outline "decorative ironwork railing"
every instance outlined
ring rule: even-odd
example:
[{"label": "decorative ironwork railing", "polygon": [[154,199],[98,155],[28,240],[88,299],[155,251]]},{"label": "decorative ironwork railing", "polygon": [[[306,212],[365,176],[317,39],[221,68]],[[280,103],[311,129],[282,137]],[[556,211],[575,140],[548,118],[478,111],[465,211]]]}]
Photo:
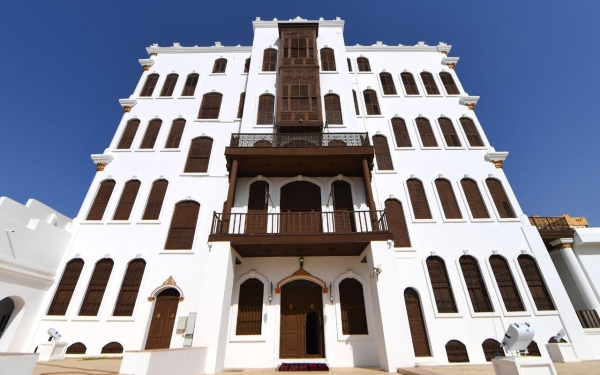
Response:
[{"label": "decorative ironwork railing", "polygon": [[233,213],[226,215],[222,213],[214,213],[211,231],[212,235],[224,234],[237,235],[294,235],[317,234],[327,234],[334,233],[339,234],[387,232],[388,228],[385,210],[377,211],[346,211],[324,212],[295,212],[273,213]]},{"label": "decorative ironwork railing", "polygon": [[537,227],[540,232],[551,232],[568,231],[572,231],[567,221],[564,217],[539,217],[533,216],[529,218],[530,224]]},{"label": "decorative ironwork railing", "polygon": [[268,134],[244,133],[242,134],[232,134],[230,147],[243,148],[252,148],[287,147],[349,147],[370,146],[368,133],[284,133]]}]

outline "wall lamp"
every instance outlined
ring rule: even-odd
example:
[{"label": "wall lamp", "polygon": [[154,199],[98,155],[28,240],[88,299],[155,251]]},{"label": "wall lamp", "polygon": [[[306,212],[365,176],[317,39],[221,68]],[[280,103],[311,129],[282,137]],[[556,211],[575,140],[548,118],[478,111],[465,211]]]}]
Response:
[{"label": "wall lamp", "polygon": [[329,286],[330,296],[330,300],[332,304],[334,302],[334,298],[332,285],[331,281]]},{"label": "wall lamp", "polygon": [[370,278],[374,278],[378,279],[379,276],[382,272],[381,267],[380,265],[376,265],[373,269],[373,270],[370,274]]},{"label": "wall lamp", "polygon": [[270,285],[270,289],[268,299],[270,305],[273,299],[273,284],[271,281]]}]

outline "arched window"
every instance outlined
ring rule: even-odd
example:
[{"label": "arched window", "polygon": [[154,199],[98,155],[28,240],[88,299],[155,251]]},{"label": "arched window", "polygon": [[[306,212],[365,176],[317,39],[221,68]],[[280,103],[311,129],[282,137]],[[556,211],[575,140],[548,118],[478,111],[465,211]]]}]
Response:
[{"label": "arched window", "polygon": [[462,217],[457,201],[450,182],[446,179],[438,178],[435,182],[436,187],[444,213],[447,219],[461,219]]},{"label": "arched window", "polygon": [[366,107],[367,115],[381,115],[381,111],[376,93],[374,90],[364,90],[363,94],[364,94],[365,105]]},{"label": "arched window", "polygon": [[428,72],[422,72],[420,74],[427,93],[429,95],[439,95],[440,93],[432,74]]},{"label": "arched window", "polygon": [[422,142],[423,147],[438,147],[437,141],[434,134],[429,120],[423,117],[420,117],[416,119],[417,128]]},{"label": "arched window", "polygon": [[368,59],[364,57],[360,57],[357,59],[358,71],[361,72],[370,72],[371,70],[370,64]]},{"label": "arched window", "polygon": [[440,77],[447,93],[449,95],[456,95],[460,94],[458,88],[455,83],[453,78],[450,73],[442,72],[441,74],[440,72]]},{"label": "arched window", "polygon": [[492,255],[489,259],[492,270],[506,309],[508,312],[517,311],[525,311],[523,304],[510,269],[508,264],[505,258],[499,255]]},{"label": "arched window", "polygon": [[192,248],[198,217],[200,206],[196,201],[184,201],[177,204],[174,211],[165,247],[166,250],[177,249],[190,249]]},{"label": "arched window", "polygon": [[462,255],[459,260],[462,272],[473,308],[474,312],[494,312],[493,307],[487,291],[487,289],[477,261],[474,257],[467,255]]},{"label": "arched window", "polygon": [[263,313],[262,315],[263,304],[264,284],[259,280],[255,278],[249,278],[240,285],[238,306],[238,310],[236,330],[236,335],[260,335],[261,333]]},{"label": "arched window", "polygon": [[504,357],[505,355],[504,350],[501,345],[497,340],[491,339],[487,339],[482,343],[482,347],[484,352],[485,358],[487,362],[491,362],[492,359],[496,357]]},{"label": "arched window", "polygon": [[407,129],[404,119],[398,117],[394,117],[391,121],[397,147],[412,147],[412,145]]},{"label": "arched window", "polygon": [[385,201],[385,210],[389,231],[393,233],[394,237],[394,247],[410,247],[411,245],[406,223],[403,207],[401,203],[394,199],[389,199]]},{"label": "arched window", "polygon": [[489,215],[483,200],[476,182],[474,180],[467,178],[461,179],[461,185],[462,187],[473,218],[489,218]]},{"label": "arched window", "polygon": [[467,350],[465,345],[461,342],[457,340],[450,340],[445,346],[448,359],[449,363],[459,363],[470,362],[469,359]]},{"label": "arched window", "polygon": [[151,190],[149,196],[143,216],[141,220],[158,220],[161,210],[166,192],[168,185],[168,181],[163,179],[159,179],[154,182]]},{"label": "arched window", "polygon": [[334,53],[333,49],[329,48],[322,48],[320,52],[322,68],[322,71],[336,71],[336,67]]},{"label": "arched window", "polygon": [[373,138],[373,142],[377,164],[378,170],[393,170],[393,165],[391,157],[387,140],[384,136],[380,135],[374,135]]},{"label": "arched window", "polygon": [[115,186],[115,180],[104,180],[100,185],[99,189],[90,209],[86,220],[102,220],[104,214],[113,191]]},{"label": "arched window", "polygon": [[86,354],[87,348],[84,344],[80,342],[76,342],[68,347],[66,351],[67,356],[68,355],[81,355]]},{"label": "arched window", "polygon": [[118,144],[117,149],[129,149],[132,144],[138,128],[141,121],[134,119],[128,121],[124,131]]},{"label": "arched window", "polygon": [[428,337],[419,296],[416,290],[407,287],[404,292],[404,297],[409,323],[415,357],[430,357],[431,354]]},{"label": "arched window", "polygon": [[499,180],[492,178],[486,179],[486,183],[498,212],[501,218],[517,218],[514,211],[503,188],[502,184]]},{"label": "arched window", "polygon": [[250,68],[251,58],[247,58],[245,61],[244,69],[244,73],[248,73]]},{"label": "arched window", "polygon": [[150,121],[140,146],[141,149],[152,149],[156,142],[162,124],[162,120],[158,119],[155,119]]},{"label": "arched window", "polygon": [[83,302],[79,311],[79,316],[96,316],[98,313],[114,264],[113,259],[105,258],[97,262],[91,277]]},{"label": "arched window", "polygon": [[178,75],[174,73],[168,75],[166,79],[160,94],[161,97],[168,97],[172,96],[174,89],[178,79]]},{"label": "arched window", "polygon": [[134,259],[129,263],[123,279],[113,314],[113,316],[132,316],[137,298],[140,286],[146,266],[146,262],[142,259]]},{"label": "arched window", "polygon": [[407,185],[415,219],[431,219],[431,213],[428,204],[427,198],[421,181],[417,179],[407,179]]},{"label": "arched window", "polygon": [[352,90],[354,103],[356,115],[360,115],[358,103],[356,91],[354,90]]},{"label": "arched window", "polygon": [[110,342],[103,347],[101,351],[101,354],[119,354],[123,353],[123,347],[120,343],[116,342]]},{"label": "arched window", "polygon": [[49,308],[47,315],[56,316],[65,315],[82,270],[85,262],[81,259],[77,258],[71,260],[67,263]]},{"label": "arched window", "polygon": [[198,116],[199,119],[218,119],[221,106],[222,99],[222,95],[218,93],[210,93],[204,95],[203,98]]},{"label": "arched window", "polygon": [[335,94],[328,94],[324,96],[325,101],[325,105],[326,119],[328,124],[337,124],[339,125],[343,124],[342,114],[340,100],[339,96]]},{"label": "arched window", "polygon": [[259,100],[257,122],[258,125],[264,125],[273,124],[274,118],[274,108],[275,96],[268,94],[264,94],[259,97]]},{"label": "arched window", "polygon": [[518,257],[518,261],[538,311],[556,310],[548,290],[534,258],[528,255],[523,254]]},{"label": "arched window", "polygon": [[335,233],[347,233],[356,232],[356,224],[354,214],[354,206],[352,196],[352,190],[350,184],[343,180],[337,180],[331,184],[333,202]]},{"label": "arched window", "polygon": [[474,123],[470,118],[462,117],[460,120],[464,132],[466,136],[470,146],[475,147],[483,147],[484,145],[483,141]]},{"label": "arched window", "polygon": [[461,147],[461,143],[459,139],[455,129],[450,119],[441,116],[438,120],[443,136],[448,147]]},{"label": "arched window", "polygon": [[256,181],[251,184],[249,194],[245,233],[248,234],[263,234],[267,233],[268,215],[269,184],[265,181]]},{"label": "arched window", "polygon": [[131,180],[126,183],[113,218],[113,220],[129,220],[131,212],[141,184],[139,180]]},{"label": "arched window", "polygon": [[353,278],[347,278],[340,282],[339,287],[340,304],[342,325],[342,330],[344,335],[367,335],[368,331],[365,307],[363,288],[362,284],[357,280]]},{"label": "arched window", "polygon": [[243,114],[245,98],[245,92],[244,92],[240,94],[240,98],[238,107],[237,118],[242,118]]},{"label": "arched window", "polygon": [[182,92],[182,96],[194,96],[196,87],[199,79],[199,75],[195,73],[188,75]]},{"label": "arched window", "polygon": [[203,173],[207,172],[212,148],[213,140],[207,137],[200,137],[192,140],[187,160],[185,167],[184,172],[189,173]]},{"label": "arched window", "polygon": [[350,72],[352,72],[352,66],[350,58],[347,58],[348,70]]},{"label": "arched window", "polygon": [[528,345],[527,349],[529,357],[530,356],[537,356],[541,357],[541,353],[537,344],[535,341],[533,341]]},{"label": "arched window", "polygon": [[148,97],[152,96],[154,90],[156,85],[159,78],[159,74],[152,74],[148,75],[145,83],[141,91],[140,96],[143,97]]},{"label": "arched window", "polygon": [[263,56],[263,62],[262,71],[276,71],[277,65],[277,50],[270,48],[269,49],[265,49]]},{"label": "arched window", "polygon": [[225,73],[227,64],[227,60],[223,58],[220,58],[216,60],[215,61],[212,73]]},{"label": "arched window", "polygon": [[186,122],[184,119],[177,119],[173,121],[170,132],[166,141],[165,148],[172,148],[176,149],[179,148]]},{"label": "arched window", "polygon": [[451,286],[443,259],[437,256],[429,256],[426,261],[426,262],[435,300],[437,307],[438,313],[454,313],[458,312],[457,309]]},{"label": "arched window", "polygon": [[403,72],[402,74],[401,72],[401,78],[407,95],[419,95],[419,91],[415,80],[413,75],[412,74],[407,72]]},{"label": "arched window", "polygon": [[394,82],[393,83],[392,75],[389,73],[380,73],[380,77],[381,83],[383,90],[384,95],[396,95],[397,93]]}]

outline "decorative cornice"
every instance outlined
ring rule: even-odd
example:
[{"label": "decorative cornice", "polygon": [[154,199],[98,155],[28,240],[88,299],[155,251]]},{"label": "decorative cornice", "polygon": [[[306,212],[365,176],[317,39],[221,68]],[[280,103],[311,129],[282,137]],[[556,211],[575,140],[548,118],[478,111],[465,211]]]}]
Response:
[{"label": "decorative cornice", "polygon": [[119,102],[123,109],[123,113],[127,113],[130,112],[131,108],[135,106],[137,103],[138,102],[134,99],[119,99]]},{"label": "decorative cornice", "polygon": [[484,155],[484,159],[485,161],[490,162],[494,164],[496,168],[502,169],[503,167],[503,162],[507,157],[509,153],[507,152],[489,152]]},{"label": "decorative cornice", "polygon": [[444,57],[441,62],[443,65],[447,65],[450,69],[455,69],[455,67],[458,61],[459,61],[459,57]]},{"label": "decorative cornice", "polygon": [[172,288],[176,289],[179,293],[180,294],[179,301],[180,302],[184,301],[184,296],[183,291],[177,284],[172,276],[169,276],[162,284],[162,285],[156,288],[147,299],[149,301],[147,302],[152,302],[156,297],[159,293],[166,289],[171,288]]},{"label": "decorative cornice", "polygon": [[560,238],[550,242],[550,245],[554,247],[553,248],[557,250],[561,249],[572,248],[573,240],[572,238]]},{"label": "decorative cornice", "polygon": [[112,155],[98,154],[92,154],[91,157],[92,161],[96,164],[96,171],[100,171],[98,172],[104,171],[106,165],[110,163],[114,159]]},{"label": "decorative cornice", "polygon": [[258,16],[252,23],[254,31],[258,28],[277,28],[279,24],[290,24],[313,23],[318,23],[319,27],[341,27],[343,31],[345,21],[338,17],[334,20],[326,20],[322,18],[318,20],[312,20],[304,19],[300,17],[296,17],[295,19],[283,20],[279,20],[276,18],[270,21],[263,20]]},{"label": "decorative cornice", "polygon": [[148,59],[140,59],[138,60],[140,64],[142,67],[143,71],[145,71],[149,70],[149,68],[155,64],[155,63],[154,59],[150,59],[152,58]]},{"label": "decorative cornice", "polygon": [[286,284],[292,281],[302,279],[311,281],[321,286],[322,290],[324,294],[328,293],[329,291],[325,282],[317,277],[312,275],[308,272],[302,267],[295,272],[291,275],[279,281],[275,289],[276,294],[281,294],[281,287]]},{"label": "decorative cornice", "polygon": [[470,110],[474,110],[475,107],[477,103],[480,98],[479,96],[464,96],[459,99],[459,104],[467,106]]},{"label": "decorative cornice", "polygon": [[195,46],[187,47],[178,46],[162,47],[158,46],[158,43],[146,48],[146,50],[149,54],[168,53],[224,53],[247,52],[252,52],[252,46],[224,46],[218,47],[214,46],[204,47]]},{"label": "decorative cornice", "polygon": [[411,52],[438,52],[437,47],[435,46],[418,45],[412,46],[408,46],[400,45],[396,46],[376,45],[366,46],[358,45],[353,46],[346,46],[346,51],[353,52]]},{"label": "decorative cornice", "polygon": [[452,47],[452,45],[449,45],[443,42],[440,42],[436,47],[437,51],[443,53],[444,55],[448,55]]}]

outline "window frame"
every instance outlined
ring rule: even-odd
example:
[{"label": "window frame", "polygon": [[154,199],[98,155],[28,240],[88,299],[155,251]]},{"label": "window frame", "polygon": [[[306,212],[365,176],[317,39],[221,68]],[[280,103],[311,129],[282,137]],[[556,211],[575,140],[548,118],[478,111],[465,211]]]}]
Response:
[{"label": "window frame", "polygon": [[[392,137],[394,140],[394,150],[399,150],[403,151],[410,150],[415,150],[414,137],[411,133],[409,129],[410,128],[405,118],[400,116],[392,116],[388,121],[388,123]],[[404,121],[408,137],[409,137],[411,145],[410,147],[398,147],[397,144],[396,136],[393,125],[392,121],[394,118],[398,118]]]},{"label": "window frame", "polygon": [[[157,117],[151,119],[147,122],[145,130],[140,141],[139,142],[135,151],[138,152],[146,152],[155,151],[157,148],[157,144],[158,144],[164,128],[163,129],[164,122],[161,118]],[[151,124],[156,121],[160,121],[158,127],[158,131],[156,134],[156,138],[152,147],[143,147]]]},{"label": "window frame", "polygon": [[[465,140],[464,145],[467,149],[478,150],[483,150],[489,148],[487,140],[485,137],[483,130],[478,121],[476,121],[475,117],[465,116],[460,116],[457,120],[457,124],[460,124],[459,129],[464,140]],[[478,135],[482,142],[483,146],[471,146],[469,139],[464,129],[464,127],[461,121],[464,118],[469,119],[473,124]]]},{"label": "window frame", "polygon": [[[489,201],[489,206],[491,206],[494,214],[499,222],[509,222],[513,221],[515,222],[520,221],[518,213],[513,202],[515,202],[514,196],[509,196],[505,187],[505,182],[498,177],[493,175],[487,177],[481,181]],[[497,207],[493,196],[487,184],[487,179],[493,179],[498,181],[511,208],[514,214],[514,217],[502,218],[499,212]],[[489,213],[489,207],[488,210]]]},{"label": "window frame", "polygon": [[[145,185],[140,178],[133,178],[124,182],[120,192],[119,198],[115,207],[112,213],[112,217],[110,219],[110,224],[129,224],[134,221],[134,215],[139,204],[140,193],[145,189]],[[116,215],[122,200],[124,197],[125,190],[129,183],[135,183],[136,181],[140,184],[135,195],[133,203],[127,219],[120,220],[115,218]]]},{"label": "window frame", "polygon": [[[258,96],[256,110],[256,120],[255,125],[262,127],[275,127],[277,113],[276,108],[276,103],[277,99],[274,94],[268,93],[264,93]],[[271,97],[273,101],[272,114],[272,123],[259,123],[259,120],[261,112],[260,105],[261,107],[261,98]],[[266,114],[270,111],[265,111]],[[244,98],[245,101],[245,95]]]},{"label": "window frame", "polygon": [[[376,91],[371,88],[366,89],[362,91],[362,96],[365,106],[365,117],[383,117],[381,104],[377,95]],[[376,105],[378,108],[379,113],[369,114],[368,107],[367,103],[366,102],[365,95],[367,91],[373,92],[377,101]],[[374,103],[370,105],[374,106]]]},{"label": "window frame", "polygon": [[[328,93],[324,95],[322,101],[323,105],[323,109],[325,113],[324,119],[327,120],[327,110],[326,99],[328,96],[333,97],[337,97],[338,102],[339,106],[339,114],[341,121],[340,123],[329,123],[326,125],[331,126],[342,127],[344,126],[343,119],[344,118],[342,101],[340,95],[332,92],[333,93]],[[331,110],[334,112],[336,111]]]},{"label": "window frame", "polygon": [[[164,216],[165,208],[168,196],[172,185],[170,180],[163,176],[152,181],[146,195],[144,205],[143,211],[142,211],[141,215],[137,221],[137,224],[159,224]],[[145,220],[144,216],[146,212],[151,194],[156,182],[163,180],[167,182],[167,188],[164,195],[159,215],[157,219],[149,219]]]},{"label": "window frame", "polygon": [[[359,342],[364,341],[371,341],[375,339],[374,329],[375,329],[372,299],[370,288],[368,282],[363,277],[351,270],[348,270],[337,277],[333,283],[333,304],[335,307],[335,317],[337,338],[338,342],[351,342],[355,341]],[[364,335],[364,334],[359,335],[355,334],[347,335],[343,334],[342,317],[339,286],[341,282],[348,278],[352,278],[362,284],[363,290],[363,299],[365,303],[365,312],[367,323],[368,334]]]},{"label": "window frame", "polygon": [[[482,192],[481,188],[477,179],[475,179],[468,175],[464,175],[461,179],[457,181],[460,188],[459,190],[465,209],[469,216],[470,221],[475,223],[478,222],[494,222],[495,220],[490,213],[488,208],[490,203],[488,199],[486,202],[486,196]],[[486,218],[474,218],[470,207],[468,202],[468,198],[462,186],[462,180],[466,179],[471,180],[476,184],[482,202],[485,207],[488,217]]]},{"label": "window frame", "polygon": [[[440,86],[438,80],[436,80],[435,74],[427,70],[422,70],[424,71],[419,72],[419,77],[420,83],[423,88],[423,95],[427,97],[443,97],[442,90],[440,90]],[[423,72],[431,75],[433,80],[436,85],[439,94],[429,94],[427,91],[427,86],[426,86],[422,76]]]},{"label": "window frame", "polygon": [[[377,76],[378,83],[380,88],[382,97],[399,97],[400,95],[396,87],[396,84],[394,80],[393,74],[390,73],[386,71],[381,71]],[[392,87],[395,92],[394,94],[387,94],[385,93],[385,89],[382,80],[382,75],[384,75],[390,78],[392,82]]]},{"label": "window frame", "polygon": [[[424,271],[426,279],[427,287],[427,291],[430,298],[430,304],[434,314],[435,318],[453,318],[462,317],[463,315],[456,297],[456,292],[454,286],[456,284],[452,278],[448,268],[446,260],[441,255],[437,254],[424,254],[422,258],[422,266],[424,267]],[[438,257],[443,261],[447,276],[449,286],[451,294],[455,304],[456,312],[444,312],[440,313],[438,310],[438,307],[433,288],[433,284],[431,279],[427,261],[431,257]]]},{"label": "window frame", "polygon": [[[429,202],[431,196],[431,192],[428,193],[426,190],[426,184],[424,184],[422,179],[415,177],[408,176],[410,177],[403,181],[403,186],[405,190],[406,196],[406,202],[409,206],[408,211],[410,212],[412,221],[414,223],[433,223],[437,221],[433,211]],[[421,219],[416,218],[413,207],[413,203],[411,198],[410,191],[408,185],[408,180],[416,180],[420,182],[423,189],[425,195],[425,199],[431,218],[427,218]]]},{"label": "window frame", "polygon": [[[196,91],[200,82],[200,78],[201,78],[200,74],[195,72],[192,72],[187,75],[184,84],[183,82],[183,87],[179,96],[179,98],[184,99],[194,99],[196,95]],[[184,95],[184,93],[187,87],[186,85],[188,80],[191,76],[195,76],[193,75],[197,76],[196,84],[194,86],[193,94],[191,95]]]},{"label": "window frame", "polygon": [[[453,181],[442,175],[442,176],[436,178],[431,182],[432,188],[436,194],[436,201],[443,222],[455,223],[458,222],[467,222],[464,213],[464,208],[461,204],[456,192],[457,187],[455,185]],[[447,218],[447,217],[443,208],[442,201],[436,183],[437,180],[445,180],[449,183],[452,190],[457,207],[462,218]]]},{"label": "window frame", "polygon": [[[220,57],[214,60],[213,68],[210,74],[211,75],[223,75],[227,74],[227,67],[229,60],[223,57]],[[221,67],[217,64],[222,64],[224,60],[225,64],[225,67],[224,65],[223,71],[214,71],[219,67]]]},{"label": "window frame", "polygon": [[[559,315],[557,304],[545,278],[539,266],[538,258],[534,256],[534,254],[530,252],[526,252],[524,253],[520,252],[515,254],[514,253],[513,262],[515,263],[520,280],[524,288],[529,304],[533,310],[535,315],[540,316],[548,316]],[[534,262],[541,277],[542,282],[550,300],[555,310],[538,310],[537,305],[534,298],[518,258],[522,256],[527,256],[533,259]]]},{"label": "window frame", "polygon": [[[115,271],[119,265],[112,257],[106,257],[97,260],[91,270],[87,277],[86,287],[85,291],[81,297],[77,312],[72,320],[99,320],[103,313],[108,301],[109,292],[112,291],[112,284],[115,278]],[[113,263],[105,285],[104,286],[103,295],[95,315],[81,315],[82,310],[86,301],[86,297],[90,288],[90,285],[99,263],[104,261],[109,260]]]},{"label": "window frame", "polygon": [[[262,54],[260,63],[261,63],[260,67],[261,67],[259,74],[277,74],[277,70],[279,62],[279,50],[273,46],[264,49]],[[265,53],[270,50],[276,51],[275,52],[275,59],[274,63],[275,65],[275,69],[273,70],[264,70],[265,58]],[[249,73],[245,73],[243,74],[247,74]]]},{"label": "window frame", "polygon": [[[180,76],[177,73],[174,72],[167,74],[165,78],[161,89],[159,94],[157,98],[170,99],[174,97],[175,90],[179,81]],[[172,77],[175,76],[174,81],[175,81],[171,90],[171,91],[170,95],[163,95],[164,91],[168,88],[166,86],[170,79],[170,77]],[[186,79],[187,81],[187,76]]]},{"label": "window frame", "polygon": [[[177,152],[181,151],[181,144],[184,139],[186,134],[186,130],[188,127],[188,121],[186,118],[182,117],[178,117],[174,119],[173,119],[167,135],[162,148],[160,151],[163,152]],[[175,147],[167,147],[167,144],[171,135],[173,128],[174,122],[181,120],[184,122],[180,140],[179,141],[178,147],[174,148]]]},{"label": "window frame", "polygon": [[[331,48],[331,47],[325,46],[319,49],[319,55],[320,69],[320,73],[327,73],[331,74],[334,73],[338,73],[336,58],[334,49]],[[327,52],[331,51],[332,56],[332,61],[327,61],[328,65],[333,64],[333,69],[329,69],[325,70],[324,67],[323,59],[322,59],[324,50],[325,51]]]},{"label": "window frame", "polygon": [[[189,147],[182,173],[180,176],[201,175],[209,175],[210,173],[211,164],[210,162],[214,148],[215,143],[214,138],[204,135],[206,136],[199,136],[194,138],[189,141]],[[211,139],[211,150],[208,157],[208,162],[207,167],[205,172],[187,172],[186,169],[192,148],[193,142],[197,139]]]},{"label": "window frame", "polygon": [[[443,70],[439,72],[438,71],[438,76],[442,85],[443,88],[446,95],[452,97],[461,96],[463,93],[460,86],[457,83],[457,78],[456,80],[452,73],[444,70]],[[449,94],[447,90],[441,75],[443,73],[445,73],[450,75],[456,88],[458,92],[457,94]]]},{"label": "window frame", "polygon": [[[107,211],[109,211],[109,207],[112,211],[112,205],[114,204],[115,196],[115,192],[117,188],[121,188],[121,183],[115,178],[112,177],[101,180],[97,185],[94,194],[89,202],[88,207],[85,218],[83,219],[83,223],[98,223],[100,224],[107,220]],[[96,220],[92,219],[88,219],[98,194],[99,193],[103,183],[108,181],[112,181],[115,183],[103,213],[102,218]]]},{"label": "window frame", "polygon": [[[370,63],[370,61],[367,57],[361,56],[360,56],[356,58],[356,64],[357,68],[356,73],[359,74],[375,74]],[[366,59],[368,64],[369,70],[364,70],[366,71],[360,70],[359,58],[360,59]]]},{"label": "window frame", "polygon": [[[155,72],[151,72],[151,73],[145,76],[145,78],[144,82],[140,88],[139,92],[137,96],[138,98],[143,99],[151,99],[155,95],[156,87],[158,86],[161,79],[161,75]],[[151,92],[147,95],[142,95],[144,92],[146,88],[146,84],[148,83],[148,78],[151,76],[156,76],[158,77]]]},{"label": "window frame", "polygon": [[[476,256],[465,249],[463,252],[457,254],[455,258],[455,264],[459,272],[461,284],[470,313],[471,317],[490,317],[497,316],[497,299],[492,296],[490,287],[495,281],[493,274],[489,273],[485,265],[485,259],[480,259]],[[475,312],[464,273],[460,261],[463,256],[474,258],[481,274],[483,285],[484,286],[492,308],[492,311],[488,312]],[[484,265],[482,267],[482,261],[484,261]]]},{"label": "window frame", "polygon": [[[462,150],[466,149],[463,134],[458,130],[452,118],[445,116],[439,116],[434,120],[436,125],[438,128],[440,135],[440,137],[443,141],[444,148],[448,150]],[[453,128],[457,138],[461,146],[452,146],[448,145],[448,143],[440,122],[439,119],[445,119],[449,120]]]},{"label": "window frame", "polygon": [[[202,204],[199,200],[192,197],[193,198],[178,201],[172,204],[172,209],[169,211],[171,215],[171,220],[168,227],[166,230],[165,242],[159,252],[161,254],[194,254],[195,250],[194,245],[198,245],[196,238],[199,232],[198,228],[202,218],[204,204]],[[198,204],[198,213],[194,229],[194,234],[192,239],[192,243],[189,249],[168,249],[167,245],[169,241],[169,236],[172,228],[173,220],[175,216],[176,208],[180,203],[193,202]]]},{"label": "window frame", "polygon": [[[514,270],[511,267],[511,263],[505,255],[497,251],[489,251],[484,254],[484,260],[491,282],[492,288],[493,288],[503,315],[509,317],[518,317],[522,316],[530,317],[531,313],[523,298],[524,290],[521,288],[525,285],[516,281]],[[507,311],[506,304],[502,295],[490,261],[491,256],[501,256],[506,262],[517,291],[518,292],[518,296],[523,306],[524,311]]]},{"label": "window frame", "polygon": [[[419,142],[419,146],[420,146],[422,150],[441,150],[443,149],[439,142],[440,136],[439,127],[431,125],[431,120],[427,117],[419,116],[412,119],[413,126]],[[427,120],[432,130],[433,135],[438,146],[424,146],[420,131],[417,122],[418,118],[423,118]]]},{"label": "window frame", "polygon": [[[201,122],[219,122],[222,112],[225,95],[220,92],[212,91],[213,92],[208,92],[202,95],[202,101],[200,102],[200,106],[196,117],[194,121]],[[221,96],[221,100],[219,108],[218,116],[215,118],[200,118],[201,113],[203,108],[204,101],[206,96],[211,95],[215,95],[213,94],[217,94]]]},{"label": "window frame", "polygon": [[[136,142],[140,143],[139,138],[140,126],[142,125],[142,121],[139,117],[134,117],[126,120],[122,127],[119,138],[115,140],[115,143],[113,148],[113,152],[131,152],[133,147]],[[125,148],[120,148],[120,145],[130,123],[137,121],[138,123],[134,135],[131,140],[129,147]]]},{"label": "window frame", "polygon": [[[408,98],[415,97],[423,97],[423,87],[421,87],[419,80],[415,79],[415,77],[413,73],[407,70],[406,70],[399,73],[398,76],[403,92],[404,96]],[[402,74],[410,74],[412,77],[415,83],[415,87],[417,88],[418,94],[408,94],[406,87],[402,78]]]},{"label": "window frame", "polygon": [[[121,282],[115,299],[114,300],[114,305],[113,310],[109,319],[106,320],[125,320],[129,321],[134,319],[139,306],[139,301],[141,296],[141,292],[145,281],[148,277],[143,277],[147,275],[148,264],[148,260],[142,257],[134,258],[130,260],[126,263],[125,268],[122,273]],[[135,302],[132,311],[131,315],[114,315],[119,301],[119,297],[121,293],[127,272],[131,263],[138,260],[144,261],[144,269],[139,284]]]},{"label": "window frame", "polygon": [[[265,322],[264,315],[268,313],[269,308],[268,295],[268,286],[270,283],[267,278],[255,271],[251,271],[238,278],[235,282],[233,290],[233,295],[232,302],[233,300],[232,312],[230,318],[230,327],[232,327],[229,331],[229,342],[265,342],[268,340],[267,327],[267,323]],[[242,283],[251,278],[255,278],[259,280],[263,283],[264,290],[263,291],[263,301],[262,312],[263,316],[260,335],[237,335],[237,324],[239,296]],[[281,295],[274,295],[275,298]]]},{"label": "window frame", "polygon": [[[397,172],[394,168],[394,162],[393,158],[392,153],[389,147],[389,142],[388,137],[382,134],[378,133],[374,134],[376,135],[371,136],[371,142],[373,146],[374,150],[374,171],[377,173],[384,173],[382,174],[389,173],[397,173]],[[377,153],[375,150],[375,137],[381,137],[386,140],[387,146],[387,150],[392,168],[390,169],[380,169],[379,165],[377,162]]]}]

